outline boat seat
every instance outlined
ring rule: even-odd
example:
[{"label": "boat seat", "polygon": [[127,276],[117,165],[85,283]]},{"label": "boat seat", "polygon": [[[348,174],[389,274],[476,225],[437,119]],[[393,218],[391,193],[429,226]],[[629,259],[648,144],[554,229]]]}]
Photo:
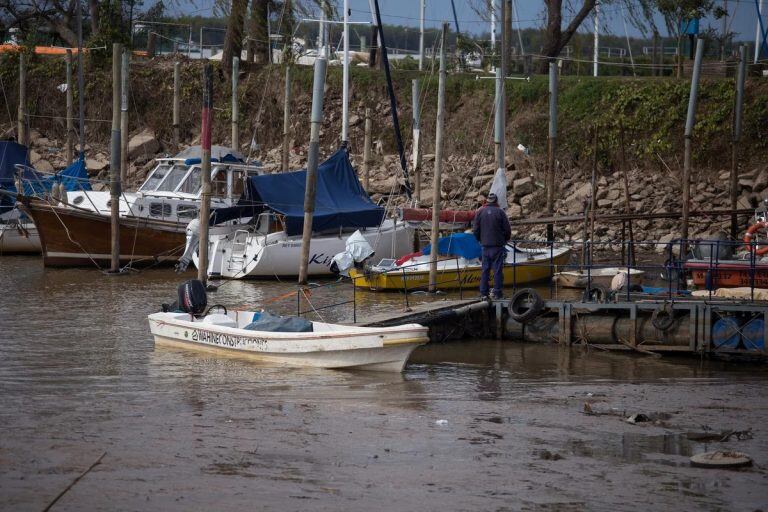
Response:
[{"label": "boat seat", "polygon": [[225,327],[230,327],[237,328],[237,323],[235,320],[224,314],[218,313],[210,314],[204,317],[201,321],[201,323]]}]

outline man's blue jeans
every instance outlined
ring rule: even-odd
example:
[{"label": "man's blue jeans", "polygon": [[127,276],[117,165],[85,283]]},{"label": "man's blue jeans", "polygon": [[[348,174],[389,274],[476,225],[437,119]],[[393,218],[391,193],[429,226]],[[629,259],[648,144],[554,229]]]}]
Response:
[{"label": "man's blue jeans", "polygon": [[480,285],[480,292],[481,296],[488,296],[490,272],[493,271],[494,279],[494,284],[493,291],[494,295],[498,297],[502,295],[503,283],[503,268],[506,252],[505,247],[489,246],[483,246],[482,251],[482,269]]}]

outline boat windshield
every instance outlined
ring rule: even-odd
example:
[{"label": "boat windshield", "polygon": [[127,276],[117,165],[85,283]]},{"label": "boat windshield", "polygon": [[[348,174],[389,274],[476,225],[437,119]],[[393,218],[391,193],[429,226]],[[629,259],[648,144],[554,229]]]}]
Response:
[{"label": "boat windshield", "polygon": [[156,189],[156,191],[169,192],[174,192],[189,170],[187,166],[183,164],[175,164],[167,174],[165,178]]},{"label": "boat windshield", "polygon": [[211,182],[212,189],[211,187],[213,197],[227,197],[227,168],[216,168],[214,172]]},{"label": "boat windshield", "polygon": [[149,176],[139,189],[139,191],[145,192],[150,191],[154,191],[158,185],[166,176],[171,166],[164,163],[157,166],[154,170]]},{"label": "boat windshield", "polygon": [[191,171],[181,185],[178,192],[183,193],[192,194],[196,194],[200,191],[201,185],[201,169],[198,165],[191,167]]}]

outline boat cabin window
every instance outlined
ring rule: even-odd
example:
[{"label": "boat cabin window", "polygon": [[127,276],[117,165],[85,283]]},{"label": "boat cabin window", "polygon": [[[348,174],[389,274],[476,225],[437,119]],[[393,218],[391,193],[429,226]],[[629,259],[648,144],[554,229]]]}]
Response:
[{"label": "boat cabin window", "polygon": [[192,194],[196,194],[200,191],[201,185],[201,168],[198,166],[193,166],[190,172],[179,188],[178,192],[183,193]]},{"label": "boat cabin window", "polygon": [[183,164],[175,164],[168,173],[165,178],[156,189],[156,191],[171,192],[175,191],[176,189],[188,172],[188,167]]},{"label": "boat cabin window", "polygon": [[212,188],[211,187],[213,197],[220,197],[222,198],[227,197],[227,172],[225,168],[220,168],[215,170],[215,174],[213,175],[211,184]]},{"label": "boat cabin window", "polygon": [[154,217],[159,217],[164,218],[170,216],[172,212],[172,206],[167,203],[150,203],[150,215]]},{"label": "boat cabin window", "polygon": [[190,218],[188,219],[194,218],[198,216],[198,208],[194,205],[181,204],[177,206],[177,216],[180,218]]},{"label": "boat cabin window", "polygon": [[139,191],[145,192],[150,191],[154,191],[159,184],[163,181],[171,167],[169,164],[159,164],[153,171],[139,189]]},{"label": "boat cabin window", "polygon": [[232,170],[232,198],[236,199],[242,196],[244,189],[246,174],[244,170]]}]

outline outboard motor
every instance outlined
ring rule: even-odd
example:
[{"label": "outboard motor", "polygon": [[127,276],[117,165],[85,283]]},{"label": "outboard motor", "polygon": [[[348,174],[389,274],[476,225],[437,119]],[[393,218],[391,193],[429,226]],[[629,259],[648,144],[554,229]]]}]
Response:
[{"label": "outboard motor", "polygon": [[693,248],[693,252],[696,259],[716,261],[733,259],[736,247],[743,244],[732,240],[728,236],[723,233],[719,233],[709,238],[697,241]]},{"label": "outboard motor", "polygon": [[205,287],[201,281],[196,279],[192,279],[181,284],[178,288],[178,300],[171,304],[163,304],[162,307],[163,312],[183,311],[183,312],[198,316],[204,313],[207,306],[207,295]]}]

